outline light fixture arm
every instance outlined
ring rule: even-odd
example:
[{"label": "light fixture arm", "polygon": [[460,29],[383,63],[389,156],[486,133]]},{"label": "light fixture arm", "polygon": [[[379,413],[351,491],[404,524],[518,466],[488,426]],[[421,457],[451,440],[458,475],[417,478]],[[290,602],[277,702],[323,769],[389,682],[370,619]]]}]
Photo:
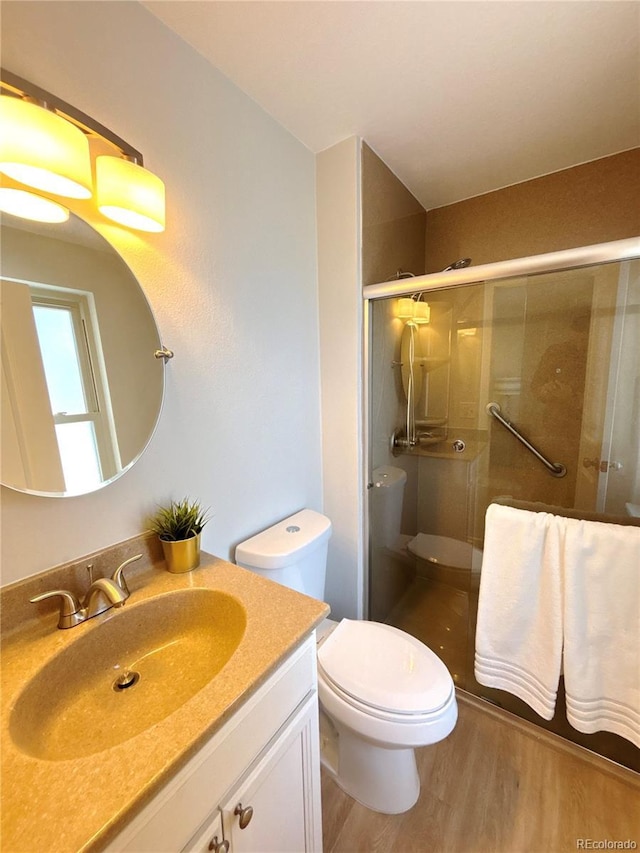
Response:
[{"label": "light fixture arm", "polygon": [[96,135],[109,142],[121,151],[125,157],[143,167],[143,155],[136,149],[109,129],[91,117],[49,92],[1,67],[0,69],[0,84],[3,94],[13,94],[29,100],[58,113],[85,132],[89,136]]}]

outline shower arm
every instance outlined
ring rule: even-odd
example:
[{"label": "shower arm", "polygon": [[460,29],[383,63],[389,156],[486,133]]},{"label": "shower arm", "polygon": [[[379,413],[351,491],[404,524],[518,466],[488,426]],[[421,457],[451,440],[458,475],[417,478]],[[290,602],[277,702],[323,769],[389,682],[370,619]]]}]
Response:
[{"label": "shower arm", "polygon": [[538,458],[554,477],[561,478],[565,476],[567,472],[566,468],[563,464],[550,462],[517,430],[515,426],[502,415],[500,407],[496,402],[490,402],[486,407],[486,412],[498,421],[537,458]]}]

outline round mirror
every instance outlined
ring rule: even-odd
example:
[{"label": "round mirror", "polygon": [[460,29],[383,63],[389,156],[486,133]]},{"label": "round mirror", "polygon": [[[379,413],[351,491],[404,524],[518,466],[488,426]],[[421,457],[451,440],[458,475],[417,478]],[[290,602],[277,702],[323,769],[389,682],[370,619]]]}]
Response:
[{"label": "round mirror", "polygon": [[113,481],[133,465],[148,444],[158,420],[164,394],[164,361],[155,355],[160,346],[159,333],[149,305],[137,281],[116,251],[88,224],[71,213],[68,223],[49,225],[5,216],[0,229],[2,264],[1,296],[2,374],[1,422],[2,484],[25,493],[60,497],[89,493]]}]

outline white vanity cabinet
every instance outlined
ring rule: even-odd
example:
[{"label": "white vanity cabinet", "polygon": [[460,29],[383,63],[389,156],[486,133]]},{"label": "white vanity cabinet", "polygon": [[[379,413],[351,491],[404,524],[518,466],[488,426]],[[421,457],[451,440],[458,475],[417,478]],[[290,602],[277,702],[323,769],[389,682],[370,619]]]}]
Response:
[{"label": "white vanity cabinet", "polygon": [[185,853],[223,853],[227,850],[234,853],[299,853],[303,851],[321,849],[317,847],[311,826],[305,821],[305,797],[313,780],[305,779],[305,770],[311,770],[309,749],[317,723],[317,718],[306,702],[285,730],[221,806],[211,822],[186,846]]},{"label": "white vanity cabinet", "polygon": [[222,826],[222,814],[218,810],[203,830],[198,832],[196,837],[189,843],[185,849],[189,853],[227,853],[230,849],[230,844],[224,837]]},{"label": "white vanity cabinet", "polygon": [[319,746],[315,634],[312,634],[269,678],[106,848],[109,853],[180,853],[318,853],[322,850]]}]

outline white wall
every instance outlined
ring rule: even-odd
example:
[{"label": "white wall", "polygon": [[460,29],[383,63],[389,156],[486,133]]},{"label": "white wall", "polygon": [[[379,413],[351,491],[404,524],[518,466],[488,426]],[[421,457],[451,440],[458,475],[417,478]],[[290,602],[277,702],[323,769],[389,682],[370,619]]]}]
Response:
[{"label": "white wall", "polygon": [[141,532],[146,514],[160,501],[188,494],[211,506],[215,516],[203,534],[204,548],[228,559],[238,541],[301,507],[322,509],[314,165],[314,156],[238,89],[135,2],[2,2],[2,65],[87,112],[144,153],[146,165],[164,179],[168,193],[167,230],[161,235],[141,236],[97,220],[93,223],[123,256],[139,280],[154,309],[164,343],[177,353],[167,368],[167,393],[159,427],[142,459],[117,482],[91,495],[66,499],[41,498],[2,489],[2,568],[4,584]]},{"label": "white wall", "polygon": [[317,158],[318,274],[319,283],[322,410],[322,434],[324,458],[324,508],[333,525],[327,568],[326,595],[335,618],[363,616],[364,567],[363,498],[363,383],[362,300],[360,258],[361,235],[360,206],[361,139],[352,137],[320,153]]}]

